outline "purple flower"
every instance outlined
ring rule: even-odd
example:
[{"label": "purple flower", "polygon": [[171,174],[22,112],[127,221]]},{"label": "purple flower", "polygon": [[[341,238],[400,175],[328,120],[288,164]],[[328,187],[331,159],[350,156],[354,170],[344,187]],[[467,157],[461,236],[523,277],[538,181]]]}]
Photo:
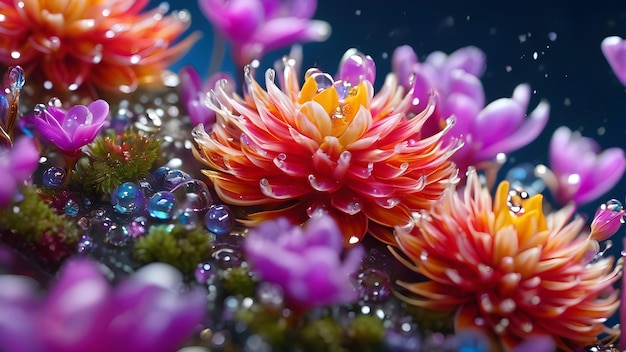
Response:
[{"label": "purple flower", "polygon": [[39,132],[53,143],[65,154],[69,156],[76,156],[80,153],[80,149],[93,141],[106,121],[109,111],[109,104],[103,100],[96,100],[87,106],[81,105],[77,105],[72,107],[66,111],[55,106],[49,106],[44,110],[35,118],[34,122]]},{"label": "purple flower", "polygon": [[526,119],[525,117],[530,98],[530,87],[525,84],[517,85],[512,97],[498,99],[485,106],[485,94],[479,77],[485,70],[485,54],[475,47],[460,48],[449,56],[441,52],[435,52],[429,55],[423,63],[418,63],[416,55],[410,47],[402,46],[395,50],[392,60],[393,68],[401,84],[412,91],[416,113],[422,111],[427,105],[428,99],[436,99],[435,112],[424,127],[425,134],[433,134],[439,131],[447,118],[454,117],[455,123],[445,137],[449,144],[461,139],[463,146],[450,158],[458,165],[462,176],[470,165],[478,166],[482,162],[493,160],[499,153],[508,153],[523,147],[532,141],[541,133],[547,122],[549,114],[549,106],[547,102],[541,102]]},{"label": "purple flower", "polygon": [[595,240],[600,241],[608,239],[618,231],[622,224],[626,216],[626,212],[620,202],[613,199],[601,205],[597,210],[591,224],[591,235]]},{"label": "purple flower", "polygon": [[316,0],[297,0],[293,1],[271,0],[199,0],[200,7],[206,17],[220,34],[231,42],[235,62],[241,67],[254,59],[260,59],[266,52],[293,44],[297,42],[320,41],[326,40],[330,34],[330,25],[326,22],[311,19],[315,12],[317,4]]},{"label": "purple flower", "polygon": [[[3,313],[0,319],[0,346],[8,350],[57,352],[90,351],[172,351],[178,348],[202,320],[205,311],[203,294],[199,292],[180,293],[181,277],[177,270],[163,263],[149,264],[112,289],[95,262],[81,258],[68,261],[60,273],[58,280],[43,300],[37,300],[37,289],[21,278],[2,286],[0,297],[0,309]],[[6,340],[5,335],[19,329],[19,333]],[[7,276],[1,276],[0,281],[7,283]]]},{"label": "purple flower", "polygon": [[601,44],[601,49],[605,57],[614,73],[623,85],[626,85],[626,40],[623,39],[617,36],[612,36],[604,39]]},{"label": "purple flower", "polygon": [[16,194],[19,183],[29,178],[38,165],[40,155],[33,141],[27,137],[22,137],[17,140],[12,149],[0,148],[0,184],[0,208],[4,208],[10,204]]},{"label": "purple flower", "polygon": [[349,276],[359,268],[365,250],[359,246],[350,250],[342,262],[343,236],[333,218],[325,214],[315,213],[305,226],[304,231],[301,227],[291,225],[284,217],[274,221],[267,221],[257,228],[251,230],[244,244],[245,253],[255,272],[265,281],[281,287],[288,305],[292,308],[296,309],[351,302],[358,298],[358,294]]},{"label": "purple flower", "polygon": [[210,129],[216,119],[216,112],[207,105],[209,97],[208,93],[212,90],[223,89],[226,94],[231,95],[235,90],[234,80],[228,73],[218,72],[210,76],[208,80],[203,84],[201,77],[195,69],[191,66],[186,66],[179,71],[180,83],[180,91],[181,99],[189,115],[192,125],[195,126],[202,123],[206,129]]},{"label": "purple flower", "polygon": [[626,168],[626,158],[621,148],[609,148],[602,152],[595,140],[583,136],[578,132],[573,132],[563,125],[555,131],[551,140],[549,154],[550,166],[554,176],[554,181],[547,183],[556,200],[562,204],[572,201],[579,205],[587,203],[599,197],[614,187],[621,178]]}]

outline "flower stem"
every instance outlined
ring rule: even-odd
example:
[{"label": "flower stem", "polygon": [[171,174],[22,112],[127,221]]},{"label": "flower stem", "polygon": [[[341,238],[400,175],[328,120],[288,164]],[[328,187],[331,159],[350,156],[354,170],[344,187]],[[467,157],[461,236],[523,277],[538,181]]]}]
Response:
[{"label": "flower stem", "polygon": [[76,156],[64,155],[66,167],[66,176],[62,185],[61,188],[66,188],[69,184],[74,170],[74,166],[75,166],[78,160],[78,156]]},{"label": "flower stem", "polygon": [[214,35],[213,48],[210,63],[207,74],[207,79],[213,74],[220,70],[223,62],[226,50],[226,42],[224,38],[219,34],[215,33]]}]

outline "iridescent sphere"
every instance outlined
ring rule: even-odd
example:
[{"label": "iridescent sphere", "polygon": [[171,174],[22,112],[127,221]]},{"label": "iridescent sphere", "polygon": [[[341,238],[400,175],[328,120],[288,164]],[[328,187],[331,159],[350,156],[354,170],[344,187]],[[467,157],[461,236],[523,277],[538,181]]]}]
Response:
[{"label": "iridescent sphere", "polygon": [[206,228],[211,232],[220,235],[228,234],[233,228],[235,224],[235,220],[234,216],[227,205],[219,204],[217,205],[211,205],[208,210],[205,216],[204,221]]},{"label": "iridescent sphere", "polygon": [[130,214],[134,213],[142,207],[144,200],[144,195],[141,189],[135,184],[131,182],[127,182],[118,186],[111,195],[111,203],[115,211],[122,214]]},{"label": "iridescent sphere", "polygon": [[357,281],[361,299],[364,301],[380,302],[389,298],[391,294],[391,281],[387,273],[374,268],[367,268],[358,274]]},{"label": "iridescent sphere", "polygon": [[507,172],[505,179],[509,181],[512,189],[525,191],[530,196],[541,193],[545,189],[546,185],[542,178],[538,176],[540,173],[539,169],[534,164],[524,163],[514,167]]},{"label": "iridescent sphere", "polygon": [[52,167],[44,171],[42,179],[44,184],[49,187],[54,187],[52,188],[58,187],[62,185],[65,179],[66,175],[66,171],[59,167]]},{"label": "iridescent sphere", "polygon": [[168,220],[172,218],[174,212],[175,200],[174,195],[170,192],[165,191],[161,191],[154,194],[150,199],[148,206],[148,212],[151,217],[156,219],[163,220]]}]

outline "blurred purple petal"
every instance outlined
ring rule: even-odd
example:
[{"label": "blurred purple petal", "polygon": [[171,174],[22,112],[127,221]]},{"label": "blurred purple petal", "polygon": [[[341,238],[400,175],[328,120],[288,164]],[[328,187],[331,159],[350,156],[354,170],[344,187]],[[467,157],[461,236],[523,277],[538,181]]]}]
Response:
[{"label": "blurred purple petal", "polygon": [[601,44],[601,49],[605,57],[617,78],[619,79],[622,84],[626,86],[626,41],[620,37],[616,36],[612,36],[604,39]]}]

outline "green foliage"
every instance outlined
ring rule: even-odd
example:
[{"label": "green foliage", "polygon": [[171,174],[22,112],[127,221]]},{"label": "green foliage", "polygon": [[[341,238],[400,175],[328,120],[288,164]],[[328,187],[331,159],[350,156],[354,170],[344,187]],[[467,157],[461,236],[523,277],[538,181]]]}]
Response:
[{"label": "green foliage", "polygon": [[248,269],[244,267],[236,267],[234,268],[229,268],[223,272],[223,286],[229,293],[237,295],[238,294],[249,297],[254,295],[256,284],[253,279]]},{"label": "green foliage", "polygon": [[382,343],[386,330],[381,320],[375,316],[371,315],[357,315],[351,322],[348,328],[347,334],[349,338],[348,344],[351,350],[357,351],[376,351]]},{"label": "green foliage", "polygon": [[334,319],[330,317],[315,320],[309,323],[301,329],[299,336],[299,340],[304,351],[322,351],[337,352],[346,351],[341,347],[343,336],[343,329],[339,323]]},{"label": "green foliage", "polygon": [[75,179],[81,186],[82,190],[100,195],[109,194],[121,183],[135,181],[145,176],[157,159],[160,146],[159,140],[143,133],[130,129],[118,135],[113,130],[103,137],[99,137],[90,144],[87,153],[88,157],[78,161],[76,168]]},{"label": "green foliage", "polygon": [[148,234],[140,238],[135,245],[135,250],[134,254],[136,258],[144,263],[159,262],[167,263],[177,268],[185,274],[192,274],[196,268],[198,264],[208,259],[210,252],[212,235],[208,232],[199,227],[189,230],[180,225],[154,225],[150,227]]},{"label": "green foliage", "polygon": [[76,224],[66,216],[57,214],[53,208],[40,197],[35,186],[30,186],[23,189],[22,192],[24,199],[20,202],[15,203],[4,209],[0,209],[0,229],[8,229],[16,232],[24,239],[28,242],[34,243],[38,241],[45,235],[52,235],[66,244],[72,244],[77,242],[79,235],[79,230]]},{"label": "green foliage", "polygon": [[454,311],[450,312],[444,312],[434,311],[419,307],[413,306],[407,306],[406,310],[413,318],[422,329],[443,332],[453,332],[454,328]]}]

